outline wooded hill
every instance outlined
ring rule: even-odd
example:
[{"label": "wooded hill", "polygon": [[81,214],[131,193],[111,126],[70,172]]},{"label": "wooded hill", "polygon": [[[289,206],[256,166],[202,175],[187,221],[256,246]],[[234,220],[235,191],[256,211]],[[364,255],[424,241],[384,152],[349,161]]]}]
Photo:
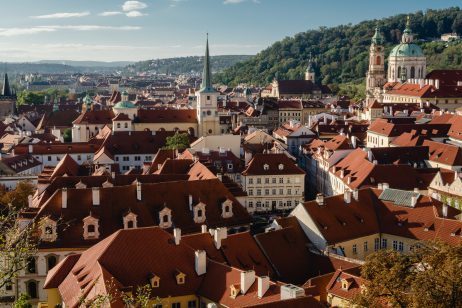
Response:
[{"label": "wooded hill", "polygon": [[[319,80],[326,84],[334,84],[359,83],[363,82],[368,66],[368,51],[375,27],[379,26],[386,40],[386,56],[394,45],[398,44],[405,26],[407,15],[402,14],[382,19],[365,21],[355,25],[348,24],[329,28],[323,27],[297,34],[293,37],[287,37],[259,53],[247,61],[238,63],[215,76],[216,82],[232,85],[247,83],[264,86],[275,78],[282,79],[302,79],[307,65],[310,53],[316,58],[317,64],[316,69]],[[416,42],[421,45],[427,57],[429,70],[437,68],[462,68],[462,44],[458,43],[449,44],[441,42],[434,42],[444,33],[456,32],[462,35],[462,10],[457,7],[445,9],[421,11],[411,14],[411,26],[416,38]]]}]

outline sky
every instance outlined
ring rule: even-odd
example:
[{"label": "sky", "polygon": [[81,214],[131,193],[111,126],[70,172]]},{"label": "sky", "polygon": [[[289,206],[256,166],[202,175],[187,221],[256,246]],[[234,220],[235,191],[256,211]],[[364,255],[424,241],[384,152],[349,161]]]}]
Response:
[{"label": "sky", "polygon": [[385,17],[397,14],[429,9],[445,8],[462,4],[461,0],[391,0],[383,1],[361,0],[144,0],[137,1],[112,0],[0,0],[2,15],[0,19],[0,62],[27,62],[41,60],[133,61],[195,55],[203,55],[206,33],[209,32],[211,55],[236,54],[254,54],[287,36],[322,26],[332,26]]}]

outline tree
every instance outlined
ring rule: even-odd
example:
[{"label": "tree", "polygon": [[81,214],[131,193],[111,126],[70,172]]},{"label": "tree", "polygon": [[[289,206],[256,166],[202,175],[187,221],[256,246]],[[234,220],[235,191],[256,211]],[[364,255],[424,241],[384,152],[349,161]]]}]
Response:
[{"label": "tree", "polygon": [[354,299],[353,303],[359,306],[368,307],[377,307],[387,303],[394,307],[462,307],[462,246],[453,246],[440,242],[429,242],[416,247],[408,254],[403,254],[396,251],[388,250],[379,251],[368,256],[360,274],[366,281],[363,292]]},{"label": "tree", "polygon": [[29,302],[30,298],[27,294],[21,294],[18,299],[14,302],[12,307],[15,308],[32,308],[32,304]]},{"label": "tree", "polygon": [[1,201],[0,208],[0,261],[0,289],[2,289],[7,285],[12,283],[20,271],[26,268],[28,259],[35,255],[37,249],[38,241],[36,234],[41,222],[33,220],[26,222],[17,220],[20,213],[28,204],[28,196],[33,193],[33,189],[32,185],[26,182],[19,182],[15,190],[8,192],[3,188],[0,189],[0,197]]},{"label": "tree", "polygon": [[72,129],[70,128],[66,128],[63,133],[63,138],[64,142],[72,142]]},{"label": "tree", "polygon": [[166,140],[166,144],[165,149],[178,150],[182,150],[186,149],[190,146],[189,139],[189,135],[186,133],[181,133],[177,132],[173,135],[175,136],[167,137]]}]

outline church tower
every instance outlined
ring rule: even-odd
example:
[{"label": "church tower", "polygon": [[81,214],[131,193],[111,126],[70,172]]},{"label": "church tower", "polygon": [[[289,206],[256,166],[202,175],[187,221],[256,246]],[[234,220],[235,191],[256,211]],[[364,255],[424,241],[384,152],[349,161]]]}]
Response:
[{"label": "church tower", "polygon": [[310,52],[310,57],[309,59],[308,66],[305,73],[305,80],[310,81],[312,81],[314,84],[315,82],[315,74],[314,61],[313,61],[311,53]]},{"label": "church tower", "polygon": [[367,73],[366,84],[366,94],[368,98],[374,99],[374,97],[382,88],[386,82],[385,72],[384,55],[384,40],[380,32],[379,28],[376,28],[375,31],[370,48],[369,63],[369,68]]},{"label": "church tower", "polygon": [[6,72],[4,75],[3,87],[1,95],[7,97],[13,96],[12,95],[11,88],[9,84],[8,74]]},{"label": "church tower", "polygon": [[219,93],[212,87],[212,80],[209,51],[208,34],[207,35],[206,48],[204,60],[204,66],[201,86],[200,90],[196,92],[197,109],[198,131],[198,137],[209,135],[216,135],[220,134],[220,129],[218,111],[218,99]]}]

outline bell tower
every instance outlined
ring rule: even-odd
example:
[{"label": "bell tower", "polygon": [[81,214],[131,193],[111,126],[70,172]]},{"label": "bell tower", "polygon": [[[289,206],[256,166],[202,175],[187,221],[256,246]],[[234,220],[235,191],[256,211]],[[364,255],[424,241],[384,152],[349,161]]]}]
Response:
[{"label": "bell tower", "polygon": [[384,45],[384,40],[380,32],[379,28],[376,28],[375,31],[370,48],[369,67],[367,74],[366,83],[366,94],[368,98],[374,98],[377,92],[381,92],[380,91],[386,82],[385,73],[385,66]]},{"label": "bell tower", "polygon": [[205,56],[204,59],[204,67],[202,77],[202,81],[200,90],[196,92],[197,109],[198,131],[198,137],[209,135],[216,135],[220,134],[220,128],[218,110],[218,99],[219,93],[212,87],[212,80],[209,51],[208,34],[207,35]]}]

